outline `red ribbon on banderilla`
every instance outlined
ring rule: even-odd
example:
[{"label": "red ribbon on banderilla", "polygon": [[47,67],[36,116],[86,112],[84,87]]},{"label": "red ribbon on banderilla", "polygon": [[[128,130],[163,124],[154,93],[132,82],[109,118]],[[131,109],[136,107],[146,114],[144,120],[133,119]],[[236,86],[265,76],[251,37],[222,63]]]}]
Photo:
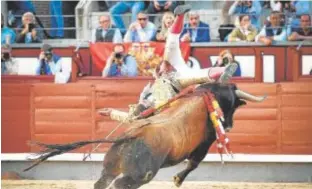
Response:
[{"label": "red ribbon on banderilla", "polygon": [[214,94],[209,91],[208,90],[203,97],[206,105],[212,122],[216,132],[217,147],[219,154],[220,154],[222,163],[224,163],[223,159],[223,155],[222,157],[224,150],[228,155],[230,154],[233,159],[233,155],[230,147],[229,138],[226,136],[223,125],[222,126],[222,121],[224,121],[224,116],[222,111],[217,100],[215,98]]}]

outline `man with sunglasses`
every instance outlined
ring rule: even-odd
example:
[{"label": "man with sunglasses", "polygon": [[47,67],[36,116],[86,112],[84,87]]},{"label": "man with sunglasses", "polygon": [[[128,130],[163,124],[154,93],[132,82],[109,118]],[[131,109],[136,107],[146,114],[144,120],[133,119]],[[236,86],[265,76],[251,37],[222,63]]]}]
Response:
[{"label": "man with sunglasses", "polygon": [[148,17],[146,13],[142,12],[141,12],[137,15],[137,19],[135,22],[131,23],[128,30],[125,35],[124,40],[124,42],[148,42],[152,40],[156,34],[156,30],[157,31],[156,27],[152,22],[148,21]]},{"label": "man with sunglasses", "polygon": [[92,37],[91,41],[94,43],[95,42],[105,42],[122,43],[123,41],[122,36],[120,30],[111,24],[111,19],[109,15],[103,15],[99,17],[99,22],[100,26],[92,32]]}]

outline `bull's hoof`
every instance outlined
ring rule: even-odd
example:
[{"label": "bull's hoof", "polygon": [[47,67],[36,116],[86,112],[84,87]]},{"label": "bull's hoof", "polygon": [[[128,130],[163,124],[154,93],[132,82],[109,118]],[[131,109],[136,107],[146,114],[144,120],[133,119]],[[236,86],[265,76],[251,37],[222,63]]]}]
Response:
[{"label": "bull's hoof", "polygon": [[180,187],[181,186],[183,181],[181,180],[179,176],[174,176],[173,180],[174,178],[174,183],[176,187]]}]

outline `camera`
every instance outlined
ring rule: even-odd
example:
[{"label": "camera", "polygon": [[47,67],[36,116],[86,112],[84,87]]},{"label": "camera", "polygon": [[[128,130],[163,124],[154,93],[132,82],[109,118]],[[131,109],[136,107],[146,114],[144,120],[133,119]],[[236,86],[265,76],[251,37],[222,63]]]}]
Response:
[{"label": "camera", "polygon": [[229,58],[228,57],[224,57],[222,61],[222,65],[224,65],[224,66],[228,64],[229,62]]},{"label": "camera", "polygon": [[115,56],[116,59],[122,59],[123,58],[123,54],[121,53],[116,53]]},{"label": "camera", "polygon": [[46,51],[48,52],[44,52],[45,57],[50,60],[52,57],[52,52]]},{"label": "camera", "polygon": [[28,25],[28,31],[31,32],[35,27],[35,25],[31,23]]},{"label": "camera", "polygon": [[10,59],[10,53],[6,53],[8,52],[4,53],[3,54],[3,59],[6,60]]}]

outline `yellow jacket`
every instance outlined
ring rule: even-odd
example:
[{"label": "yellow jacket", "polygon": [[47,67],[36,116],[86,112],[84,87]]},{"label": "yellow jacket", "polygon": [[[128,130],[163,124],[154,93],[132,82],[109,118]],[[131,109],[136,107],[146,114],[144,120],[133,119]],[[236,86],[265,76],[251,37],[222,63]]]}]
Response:
[{"label": "yellow jacket", "polygon": [[254,41],[257,34],[257,30],[253,28],[249,29],[247,34],[246,32],[246,34],[242,32],[240,28],[236,28],[229,34],[228,41],[246,41],[250,42]]}]

